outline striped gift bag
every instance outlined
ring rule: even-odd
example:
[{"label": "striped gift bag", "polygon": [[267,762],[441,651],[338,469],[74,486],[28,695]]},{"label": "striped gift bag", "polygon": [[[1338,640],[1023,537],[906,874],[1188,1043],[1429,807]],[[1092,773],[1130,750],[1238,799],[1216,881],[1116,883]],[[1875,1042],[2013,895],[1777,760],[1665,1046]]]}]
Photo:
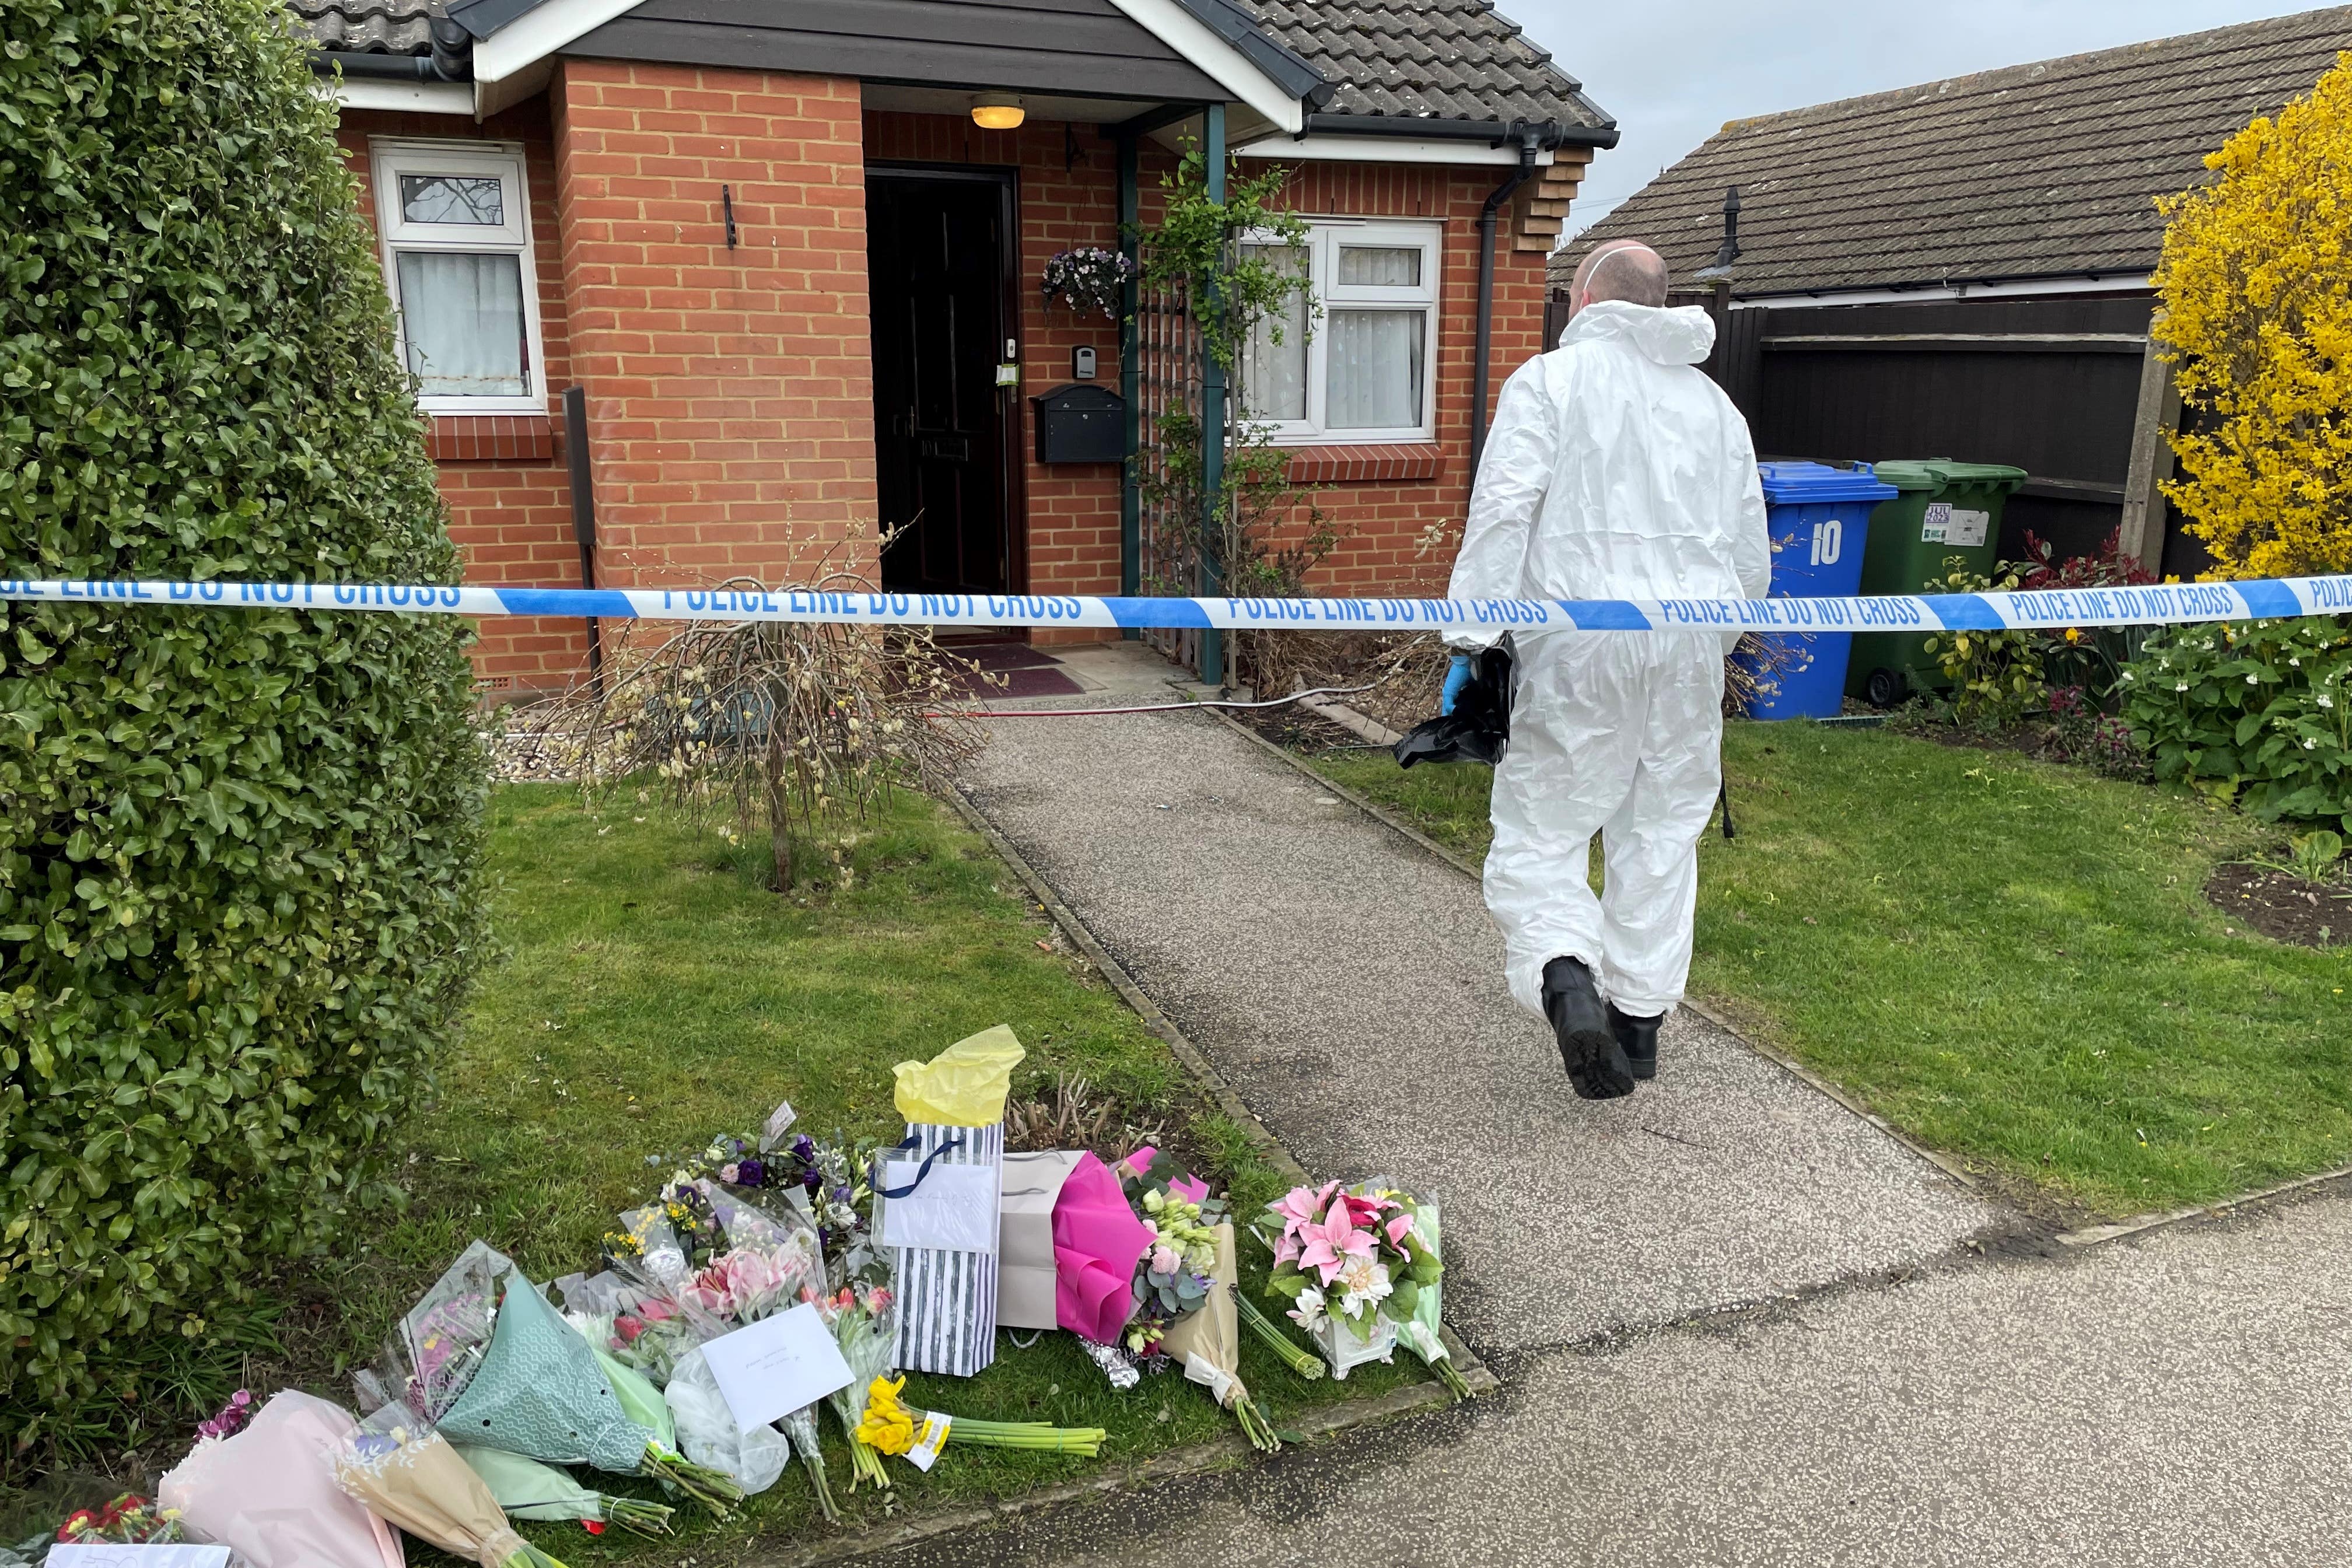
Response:
[{"label": "striped gift bag", "polygon": [[[995,1349],[999,1259],[995,1253],[925,1247],[895,1247],[897,1275],[895,1368],[960,1376],[972,1376],[992,1363]],[[979,1128],[909,1121],[898,1158],[945,1164],[984,1165],[996,1169],[1000,1190],[1004,1131],[1001,1121]]]}]

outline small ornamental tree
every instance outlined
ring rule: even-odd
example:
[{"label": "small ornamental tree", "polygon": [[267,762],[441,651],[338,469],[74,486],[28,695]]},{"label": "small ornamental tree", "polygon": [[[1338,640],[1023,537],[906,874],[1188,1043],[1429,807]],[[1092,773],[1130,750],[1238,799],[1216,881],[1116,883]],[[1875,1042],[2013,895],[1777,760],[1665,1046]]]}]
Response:
[{"label": "small ornamental tree", "polygon": [[[58,1420],[156,1400],[114,1357],[152,1335],[196,1336],[269,1265],[319,1246],[374,1178],[394,1121],[423,1090],[482,949],[478,820],[486,773],[471,724],[463,624],[446,619],[163,605],[0,606],[0,1413],[21,1440]],[[299,43],[277,0],[8,0],[0,6],[0,576],[451,582],[457,574],[370,237]]]},{"label": "small ornamental tree", "polygon": [[2226,578],[2352,572],[2352,54],[2346,54],[2312,91],[2272,118],[2258,118],[2206,160],[2219,179],[2158,204],[2169,221],[2155,283],[2162,303],[2156,331],[2174,362],[2182,401],[2200,416],[2190,433],[2172,437],[2184,477],[2165,488]]}]

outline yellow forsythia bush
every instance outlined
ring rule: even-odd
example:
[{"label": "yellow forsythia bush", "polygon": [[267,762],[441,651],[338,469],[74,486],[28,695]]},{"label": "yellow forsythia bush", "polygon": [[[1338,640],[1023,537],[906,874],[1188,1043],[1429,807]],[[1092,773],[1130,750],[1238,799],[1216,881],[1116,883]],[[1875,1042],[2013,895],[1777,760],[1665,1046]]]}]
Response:
[{"label": "yellow forsythia bush", "polygon": [[2258,118],[2206,161],[2220,177],[2205,186],[2158,202],[2169,223],[2154,281],[2162,303],[2155,331],[2174,364],[2183,402],[2199,414],[2191,431],[2171,438],[2183,476],[2165,488],[2226,578],[2254,578],[2352,571],[2352,53],[2346,53],[2315,87],[2273,119]]}]

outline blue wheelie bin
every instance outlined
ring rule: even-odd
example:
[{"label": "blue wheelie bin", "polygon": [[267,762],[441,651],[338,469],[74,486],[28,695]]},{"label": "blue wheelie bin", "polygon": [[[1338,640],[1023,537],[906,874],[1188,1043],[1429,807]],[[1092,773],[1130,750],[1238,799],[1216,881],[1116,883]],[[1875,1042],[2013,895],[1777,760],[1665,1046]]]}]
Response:
[{"label": "blue wheelie bin", "polygon": [[[1899,494],[1895,488],[1878,479],[1866,463],[1841,468],[1808,460],[1759,463],[1772,546],[1770,597],[1845,597],[1858,594],[1871,510]],[[1767,688],[1748,704],[1749,716],[1766,720],[1833,717],[1842,712],[1851,633],[1759,633],[1761,640],[1777,650],[1767,668],[1748,663]]]}]

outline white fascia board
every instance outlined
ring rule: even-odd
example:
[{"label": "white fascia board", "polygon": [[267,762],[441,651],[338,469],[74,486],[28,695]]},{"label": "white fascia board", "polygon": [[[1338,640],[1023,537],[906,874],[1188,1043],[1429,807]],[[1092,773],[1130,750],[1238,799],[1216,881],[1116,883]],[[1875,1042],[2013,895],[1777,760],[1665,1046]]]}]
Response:
[{"label": "white fascia board", "polygon": [[2150,277],[2135,271],[2083,277],[2032,279],[1902,289],[1864,289],[1818,293],[1764,296],[1732,300],[1733,310],[1814,308],[1892,303],[1955,301],[1964,300],[2042,297],[2149,288]]},{"label": "white fascia board", "polygon": [[474,89],[466,82],[409,81],[367,78],[344,78],[333,80],[320,79],[319,90],[332,97],[341,110],[372,110],[473,116],[476,109]]},{"label": "white fascia board", "polygon": [[[1295,133],[1304,129],[1304,109],[1299,100],[1287,95],[1243,55],[1172,0],[1112,0],[1120,10],[1281,131]],[[592,0],[556,0],[556,5],[588,4]]]},{"label": "white fascia board", "polygon": [[473,52],[474,75],[477,81],[496,82],[516,73],[553,54],[581,37],[635,8],[641,0],[548,0],[487,38],[477,41]]},{"label": "white fascia board", "polygon": [[[1480,141],[1424,141],[1386,136],[1357,137],[1337,134],[1312,134],[1301,137],[1265,137],[1234,148],[1235,155],[1252,159],[1517,166],[1520,157],[1517,146],[1491,146]],[[1548,167],[1555,159],[1551,151],[1538,150],[1536,164]]]}]

